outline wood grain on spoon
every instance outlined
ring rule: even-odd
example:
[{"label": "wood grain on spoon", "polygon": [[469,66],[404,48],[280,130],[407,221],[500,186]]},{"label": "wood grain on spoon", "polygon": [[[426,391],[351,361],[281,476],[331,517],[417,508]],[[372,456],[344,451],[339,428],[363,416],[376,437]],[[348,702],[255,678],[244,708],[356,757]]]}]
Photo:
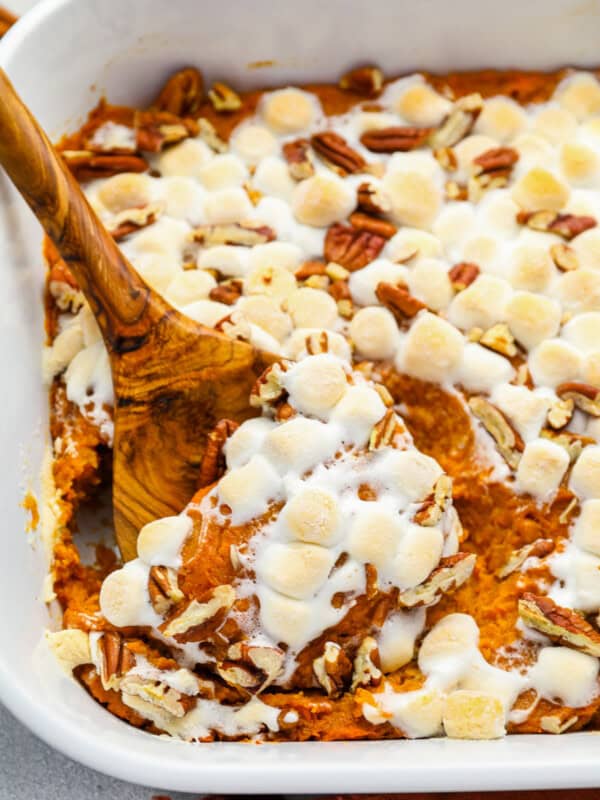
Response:
[{"label": "wood grain on spoon", "polygon": [[0,37],[4,35],[15,22],[17,21],[18,17],[11,12],[6,8],[4,6],[0,6]]},{"label": "wood grain on spoon", "polygon": [[141,526],[152,519],[179,512],[194,494],[206,436],[218,420],[227,417],[238,422],[254,414],[247,402],[253,382],[271,359],[244,342],[231,340],[177,312],[141,279],[93,212],[77,184],[39,126],[15,92],[5,73],[0,69],[0,162],[16,187],[20,191],[75,276],[98,321],[110,358],[115,394],[115,433],[113,463],[113,504],[117,541],[124,559],[135,557],[137,535]]}]

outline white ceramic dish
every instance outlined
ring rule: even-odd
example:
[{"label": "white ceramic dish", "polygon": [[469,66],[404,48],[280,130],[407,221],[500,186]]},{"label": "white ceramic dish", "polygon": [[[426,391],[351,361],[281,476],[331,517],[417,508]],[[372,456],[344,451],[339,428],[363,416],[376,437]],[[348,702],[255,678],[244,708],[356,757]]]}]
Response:
[{"label": "white ceramic dish", "polygon": [[[18,505],[26,481],[38,472],[44,441],[46,397],[39,378],[43,320],[40,296],[43,279],[37,225],[4,180],[0,180],[0,285],[3,301],[0,329],[1,366],[4,385],[1,425],[5,467],[0,483],[2,559],[0,563],[0,699],[35,733],[76,760],[120,778],[170,789],[203,792],[366,792],[593,787],[600,786],[600,736],[590,733],[562,736],[517,736],[490,743],[446,740],[262,745],[232,744],[188,745],[153,737],[126,726],[100,708],[75,683],[65,678],[37,646],[49,618],[40,598],[44,567],[40,546],[33,550],[23,533],[23,514]],[[31,108],[53,136],[76,124],[104,90],[115,103],[148,100],[169,70],[191,63],[200,65],[208,78],[223,77],[235,86],[333,78],[358,61],[376,61],[390,74],[421,67],[440,71],[487,66],[549,68],[568,63],[597,65],[600,3],[577,0],[508,0],[496,5],[468,0],[404,2],[345,0],[289,2],[222,0],[217,4],[199,0],[102,0],[44,0],[15,27],[0,45],[0,61]],[[248,69],[248,63],[271,58],[277,65],[264,70]]]}]

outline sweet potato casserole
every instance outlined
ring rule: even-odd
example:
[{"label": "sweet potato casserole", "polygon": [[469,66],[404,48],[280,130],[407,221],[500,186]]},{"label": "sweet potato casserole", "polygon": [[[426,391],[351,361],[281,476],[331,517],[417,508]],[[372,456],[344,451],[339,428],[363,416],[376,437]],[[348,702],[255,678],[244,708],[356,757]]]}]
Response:
[{"label": "sweet potato casserole", "polygon": [[64,628],[47,636],[53,652],[98,702],[135,727],[185,740],[244,739],[283,741],[420,737],[496,738],[508,733],[559,733],[599,727],[600,479],[600,85],[594,72],[415,75],[387,81],[377,68],[364,67],[331,84],[240,93],[218,82],[205,95],[201,73],[191,67],[173,75],[147,110],[99,104],[80,131],[59,146],[92,206],[146,282],[187,316],[277,356],[247,399],[256,416],[239,425],[223,419],[213,431],[198,478],[199,490],[179,515],[153,521],[139,532],[137,558],[123,565],[111,549],[98,546],[96,564],[87,566],[80,557],[76,512],[92,501],[110,478],[113,394],[108,356],[93,316],[66,264],[48,244],[46,370],[50,391],[56,530],[49,595],[61,604]]}]

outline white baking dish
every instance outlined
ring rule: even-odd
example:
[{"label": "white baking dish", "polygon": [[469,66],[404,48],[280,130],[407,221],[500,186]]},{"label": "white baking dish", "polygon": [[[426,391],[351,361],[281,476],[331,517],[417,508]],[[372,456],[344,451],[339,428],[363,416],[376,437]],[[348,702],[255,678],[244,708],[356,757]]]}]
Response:
[{"label": "white baking dish", "polygon": [[[38,473],[44,442],[46,396],[39,377],[42,328],[40,235],[36,223],[2,178],[0,182],[0,283],[3,301],[0,330],[3,384],[2,441],[5,465],[0,490],[3,523],[0,592],[0,699],[33,731],[59,749],[87,765],[125,779],[171,789],[205,792],[376,792],[600,786],[600,738],[592,733],[550,737],[517,736],[494,742],[439,740],[359,743],[250,745],[238,744],[185,745],[138,732],[109,715],[60,672],[37,645],[49,618],[40,598],[44,567],[41,546],[33,550],[23,532],[24,520],[19,504],[25,484]],[[305,0],[301,2],[173,0],[44,0],[0,44],[0,61],[31,108],[53,136],[77,124],[104,91],[114,102],[142,102],[150,98],[170,70],[192,62],[202,67],[208,78],[224,78],[236,86],[333,78],[358,61],[377,61],[389,74],[420,68],[443,71],[487,66],[549,68],[568,63],[597,65],[600,3],[577,0],[505,0],[500,5],[467,0],[406,2],[379,0]],[[259,70],[247,68],[249,63],[272,58],[274,66]]]}]

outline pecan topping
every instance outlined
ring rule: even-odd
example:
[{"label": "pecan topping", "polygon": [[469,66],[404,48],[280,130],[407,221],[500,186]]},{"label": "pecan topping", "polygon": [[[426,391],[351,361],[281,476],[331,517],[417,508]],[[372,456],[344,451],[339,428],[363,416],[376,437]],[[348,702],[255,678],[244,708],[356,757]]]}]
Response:
[{"label": "pecan topping", "polygon": [[299,181],[311,177],[315,171],[310,149],[310,143],[307,139],[301,138],[299,139],[285,143],[282,148],[283,156],[287,163],[290,176],[295,180]]},{"label": "pecan topping", "polygon": [[350,277],[350,272],[346,268],[335,262],[329,262],[326,267],[325,274],[333,281],[345,281]]},{"label": "pecan topping", "polygon": [[136,143],[138,150],[159,153],[165,146],[175,144],[190,136],[198,134],[198,127],[195,121],[183,119],[167,112],[153,111],[137,111],[135,117]]},{"label": "pecan topping", "polygon": [[115,216],[113,220],[113,225],[110,229],[110,233],[116,241],[120,241],[130,234],[142,228],[154,223],[162,210],[161,206],[155,205],[149,205],[141,208],[126,209]]},{"label": "pecan topping", "polygon": [[178,583],[177,573],[174,569],[163,566],[154,566],[150,569],[148,584],[148,590],[150,601],[154,609],[159,615],[164,616],[169,612],[174,605],[184,599],[184,595],[179,588]]},{"label": "pecan topping", "polygon": [[242,102],[240,97],[235,91],[225,84],[220,82],[215,82],[208,94],[209,99],[213,106],[217,112],[230,112],[235,111],[241,108]]},{"label": "pecan topping", "polygon": [[359,185],[357,192],[357,202],[360,209],[368,214],[376,215],[389,213],[391,210],[391,202],[386,198],[381,189],[367,182],[365,182]]},{"label": "pecan topping", "polygon": [[121,634],[115,631],[105,631],[98,640],[98,652],[100,663],[100,676],[104,689],[116,688],[121,677],[135,665],[135,656],[127,647]]},{"label": "pecan topping", "polygon": [[232,339],[236,339],[244,341],[250,341],[251,337],[251,330],[250,325],[247,319],[241,311],[234,310],[233,312],[217,322],[214,329],[222,333]]},{"label": "pecan topping", "polygon": [[464,201],[469,199],[469,191],[468,187],[453,180],[450,180],[445,183],[445,195],[447,200],[454,201]]},{"label": "pecan topping", "polygon": [[345,677],[349,674],[352,666],[344,652],[338,644],[330,641],[325,643],[323,655],[317,658],[313,662],[313,671],[319,683],[329,696],[334,696],[338,694],[343,690]]},{"label": "pecan topping", "polygon": [[237,422],[227,419],[222,419],[217,423],[213,429],[208,435],[205,449],[200,467],[200,472],[198,482],[199,488],[213,484],[224,474],[226,466],[223,452],[223,447],[226,441],[235,431],[240,426]]},{"label": "pecan topping", "polygon": [[524,446],[522,439],[499,409],[494,406],[482,396],[474,396],[468,402],[469,408],[496,442],[498,450],[507,463],[513,470],[517,469]]},{"label": "pecan topping", "polygon": [[240,297],[242,293],[242,282],[239,280],[233,279],[222,283],[212,289],[209,293],[209,297],[211,300],[223,303],[227,305],[234,305]]},{"label": "pecan topping", "polygon": [[473,159],[474,169],[474,174],[477,176],[486,173],[501,171],[506,171],[510,172],[519,159],[519,154],[514,148],[508,147],[500,147],[490,149],[482,153]]},{"label": "pecan topping", "polygon": [[212,246],[226,244],[246,246],[250,247],[272,241],[276,238],[274,230],[267,226],[261,226],[253,227],[239,223],[202,225],[192,231],[193,240],[208,246]]},{"label": "pecan topping", "polygon": [[423,145],[432,132],[433,128],[423,128],[400,126],[392,126],[387,128],[375,129],[363,133],[360,140],[364,147],[373,152],[382,153],[404,152],[413,150]]},{"label": "pecan topping", "polygon": [[553,540],[540,538],[531,543],[527,544],[511,553],[506,563],[496,573],[499,579],[504,579],[519,569],[529,557],[543,558],[553,552],[555,548],[555,544]]},{"label": "pecan topping", "polygon": [[432,527],[438,524],[447,508],[452,496],[452,479],[447,475],[441,475],[436,482],[432,493],[428,496],[414,515],[414,522],[422,526],[428,527]]},{"label": "pecan topping", "polygon": [[459,99],[452,110],[437,130],[433,132],[429,138],[429,144],[435,150],[442,148],[452,147],[469,134],[483,107],[483,101],[480,95],[475,93]]},{"label": "pecan topping", "polygon": [[459,262],[450,269],[448,274],[454,290],[458,292],[463,290],[473,283],[480,274],[480,268],[476,264],[469,262]]},{"label": "pecan topping", "polygon": [[514,338],[508,327],[505,323],[497,323],[481,335],[479,339],[479,343],[484,346],[507,357],[514,357],[517,353],[517,349]]},{"label": "pecan topping", "polygon": [[[183,717],[196,703],[195,697],[184,694],[162,682],[147,679],[137,675],[130,675],[123,680],[120,686],[124,702],[137,710],[139,705],[134,698],[139,698],[143,709],[144,704],[158,707],[174,717],[179,718]],[[199,691],[199,687],[195,693]]]},{"label": "pecan topping", "polygon": [[572,398],[566,398],[564,399],[560,399],[552,404],[547,415],[547,422],[550,427],[555,430],[559,430],[565,427],[572,418],[575,404]]},{"label": "pecan topping", "polygon": [[375,97],[380,93],[383,86],[384,77],[382,72],[379,68],[372,66],[364,66],[352,70],[343,75],[339,82],[339,87],[344,90],[352,91],[362,96],[370,98]]},{"label": "pecan topping", "polygon": [[219,585],[212,590],[208,599],[204,602],[193,599],[176,616],[172,617],[160,627],[165,636],[172,637],[179,641],[193,641],[206,625],[210,624],[213,629],[217,627],[234,604],[236,597],[234,589],[228,585]]},{"label": "pecan topping", "polygon": [[[283,666],[285,655],[280,649],[274,647],[251,645],[243,643],[237,643],[230,646],[227,653],[228,664],[219,665],[218,672],[231,685],[255,689],[262,691],[276,679],[281,672]],[[239,683],[235,680],[231,680],[235,673],[231,671],[242,668],[244,672],[240,676],[245,683]],[[228,674],[223,674],[223,670],[227,670]]]},{"label": "pecan topping", "polygon": [[600,389],[592,385],[578,382],[567,382],[559,385],[556,389],[556,394],[563,400],[572,400],[575,406],[579,409],[594,417],[600,417]]},{"label": "pecan topping", "polygon": [[600,657],[600,634],[580,615],[571,609],[559,606],[548,597],[525,593],[519,601],[518,606],[519,615],[525,624],[539,631],[558,643],[574,648],[593,656]]},{"label": "pecan topping", "polygon": [[458,161],[454,150],[450,147],[442,147],[433,151],[433,154],[436,159],[442,168],[448,172],[452,172],[455,171],[458,165]]},{"label": "pecan topping", "polygon": [[325,132],[314,134],[311,138],[311,144],[316,153],[329,165],[344,175],[364,172],[367,166],[367,162],[358,152],[351,148],[343,137],[332,131],[325,131]]},{"label": "pecan topping", "polygon": [[387,387],[380,383],[376,383],[373,387],[380,397],[386,408],[391,408],[394,404],[394,400],[392,396]]},{"label": "pecan topping", "polygon": [[289,362],[283,361],[281,362],[276,362],[267,368],[257,380],[252,390],[249,400],[251,407],[267,409],[272,408],[280,401],[286,399],[287,393],[283,386],[283,378],[285,373],[289,367]]},{"label": "pecan topping", "polygon": [[169,112],[179,117],[192,116],[198,112],[203,98],[204,90],[202,74],[195,68],[189,67],[180,70],[170,77],[159,94],[153,105],[159,110]]},{"label": "pecan topping", "polygon": [[352,226],[358,230],[364,231],[378,235],[386,239],[390,239],[396,234],[397,230],[396,226],[386,220],[380,219],[358,211],[350,214],[349,221]]},{"label": "pecan topping", "polygon": [[386,243],[386,239],[377,234],[361,231],[351,226],[347,226],[340,223],[336,223],[328,229],[325,239],[324,248],[324,257],[327,262],[334,262],[343,266],[351,272],[358,270],[377,258]]},{"label": "pecan topping", "polygon": [[543,429],[540,433],[540,437],[549,439],[565,449],[569,456],[571,464],[575,462],[581,453],[583,447],[589,444],[595,444],[595,440],[591,438],[565,430],[556,431],[551,429]]},{"label": "pecan topping", "polygon": [[389,408],[381,419],[376,423],[371,432],[369,442],[369,450],[373,451],[388,446],[393,446],[395,439],[398,435],[405,434],[406,430],[400,419],[393,409]]},{"label": "pecan topping", "polygon": [[540,718],[540,727],[544,732],[557,735],[562,734],[578,722],[578,716],[571,716],[563,721],[559,715],[547,715]]},{"label": "pecan topping", "polygon": [[321,353],[325,353],[329,351],[329,337],[327,331],[322,331],[318,332],[314,332],[308,335],[305,340],[305,346],[308,354],[313,355]]},{"label": "pecan topping", "polygon": [[65,150],[60,153],[76,179],[83,182],[108,177],[125,172],[134,172],[138,173],[148,171],[148,163],[140,156],[132,155],[98,154],[88,151],[73,151]]},{"label": "pecan topping", "polygon": [[420,311],[427,306],[409,293],[407,288],[403,286],[398,286],[384,282],[380,282],[376,288],[376,295],[381,304],[390,310],[394,315],[399,324],[403,324],[407,320],[413,318]]},{"label": "pecan topping", "polygon": [[358,648],[354,661],[354,667],[350,691],[355,692],[358,687],[375,687],[379,685],[383,677],[377,643],[375,639],[371,637],[365,637]]},{"label": "pecan topping", "polygon": [[569,241],[585,231],[598,225],[596,219],[590,216],[584,216],[569,214],[563,214],[553,211],[539,211],[535,212],[519,211],[516,217],[518,223],[537,231],[553,233]]},{"label": "pecan topping", "polygon": [[328,289],[328,293],[338,302],[347,301],[351,303],[351,294],[348,282],[339,280],[333,282]]},{"label": "pecan topping", "polygon": [[579,266],[579,262],[576,253],[569,245],[562,243],[555,243],[550,248],[550,254],[557,268],[563,271],[571,271],[577,269]]},{"label": "pecan topping", "polygon": [[437,566],[423,583],[416,587],[401,592],[398,598],[398,605],[408,608],[432,604],[438,601],[443,594],[447,594],[458,588],[468,580],[472,573],[476,562],[476,555],[472,553],[458,553],[452,556],[442,558]]},{"label": "pecan topping", "polygon": [[296,279],[300,281],[305,280],[314,275],[326,275],[326,263],[319,261],[306,261],[296,270],[295,275]]}]

